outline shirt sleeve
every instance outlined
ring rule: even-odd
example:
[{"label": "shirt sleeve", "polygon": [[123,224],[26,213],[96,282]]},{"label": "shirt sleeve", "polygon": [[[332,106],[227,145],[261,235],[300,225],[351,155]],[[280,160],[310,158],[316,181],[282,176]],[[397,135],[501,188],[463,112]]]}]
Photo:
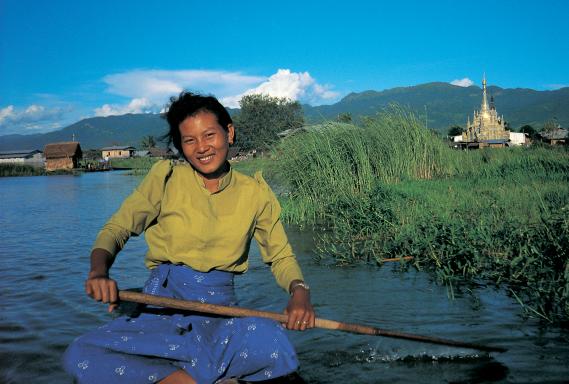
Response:
[{"label": "shirt sleeve", "polygon": [[259,207],[255,229],[254,236],[258,244],[263,261],[270,265],[273,274],[279,286],[288,292],[290,284],[294,279],[303,280],[303,276],[299,265],[289,243],[280,218],[281,209],[279,203],[274,194],[259,172],[257,172],[254,177],[260,185],[259,202]]},{"label": "shirt sleeve", "polygon": [[167,179],[171,173],[172,169],[171,162],[166,160],[155,163],[149,172],[137,188],[125,199],[120,207],[103,227],[96,238],[93,248],[101,248],[106,250],[114,257],[124,246],[131,236],[137,236],[150,226],[159,214],[163,194]]}]

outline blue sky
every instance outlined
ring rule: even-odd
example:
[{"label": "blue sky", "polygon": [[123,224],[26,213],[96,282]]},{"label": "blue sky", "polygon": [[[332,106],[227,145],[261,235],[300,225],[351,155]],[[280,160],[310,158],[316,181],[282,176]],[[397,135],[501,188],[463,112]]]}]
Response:
[{"label": "blue sky", "polygon": [[386,89],[437,81],[479,85],[485,71],[489,84],[507,88],[517,87],[548,90],[569,86],[569,32],[567,25],[569,2],[563,0],[523,1],[429,1],[409,0],[389,1],[218,1],[148,1],[114,0],[82,1],[0,0],[0,134],[31,134],[60,129],[83,118],[116,114],[160,111],[171,96],[185,89],[215,94],[227,106],[237,106],[242,94],[267,93],[315,105],[334,103],[350,92]]}]

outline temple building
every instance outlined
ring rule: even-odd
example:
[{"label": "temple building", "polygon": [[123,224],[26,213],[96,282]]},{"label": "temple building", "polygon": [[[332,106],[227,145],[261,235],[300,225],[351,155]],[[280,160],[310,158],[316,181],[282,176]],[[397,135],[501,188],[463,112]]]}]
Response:
[{"label": "temple building", "polygon": [[505,122],[503,116],[498,116],[492,96],[489,104],[487,95],[486,80],[484,75],[482,84],[483,88],[482,102],[480,111],[474,111],[472,123],[469,116],[466,125],[466,129],[462,134],[462,143],[477,143],[479,147],[505,147],[510,139],[510,132],[505,127]]}]

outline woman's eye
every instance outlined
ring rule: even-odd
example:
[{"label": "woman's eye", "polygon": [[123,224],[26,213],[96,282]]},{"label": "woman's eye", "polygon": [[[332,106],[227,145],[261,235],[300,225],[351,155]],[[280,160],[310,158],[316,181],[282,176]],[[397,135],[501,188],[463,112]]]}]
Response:
[{"label": "woman's eye", "polygon": [[193,144],[194,140],[192,139],[185,139],[184,142],[184,144]]}]

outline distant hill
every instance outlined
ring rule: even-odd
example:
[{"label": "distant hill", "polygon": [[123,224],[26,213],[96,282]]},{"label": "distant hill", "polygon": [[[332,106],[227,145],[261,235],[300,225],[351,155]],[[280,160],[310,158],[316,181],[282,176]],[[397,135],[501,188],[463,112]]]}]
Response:
[{"label": "distant hill", "polygon": [[42,150],[45,145],[49,143],[75,140],[80,142],[82,149],[95,149],[113,145],[127,145],[139,147],[143,137],[149,135],[157,137],[163,135],[167,132],[167,122],[157,114],[125,114],[127,115],[89,118],[80,121],[60,130],[42,134],[24,135],[12,135],[0,136],[0,150],[21,149],[38,149]]},{"label": "distant hill", "polygon": [[[391,103],[396,103],[411,108],[423,121],[426,111],[428,119],[428,127],[445,132],[450,126],[457,125],[464,127],[468,116],[472,119],[472,115],[475,109],[479,111],[482,97],[482,89],[476,86],[466,87],[455,86],[447,83],[429,83],[415,86],[395,88],[379,92],[375,91],[367,91],[359,93],[351,93],[335,104],[315,107],[304,106],[306,120],[317,122],[323,119],[335,119],[341,112],[350,112],[354,118],[361,116],[372,116]],[[552,91],[537,91],[529,89],[505,89],[491,85],[488,89],[489,96],[493,96],[497,111],[510,125],[511,129],[516,129],[526,124],[530,124],[539,130],[547,120],[554,118],[563,126],[569,126],[569,88],[564,88]]]},{"label": "distant hill", "polygon": [[[396,103],[406,106],[417,113],[421,120],[424,120],[426,107],[429,128],[446,132],[450,126],[457,125],[464,127],[468,116],[472,117],[473,111],[480,109],[482,90],[478,86],[460,87],[445,83],[429,83],[415,86],[395,88],[379,92],[375,91],[367,91],[359,93],[351,93],[335,104],[313,107],[304,104],[303,108],[307,122],[316,122],[335,119],[340,113],[350,113],[355,120],[362,116],[372,116],[391,103]],[[85,119],[60,130],[44,134],[0,136],[0,150],[41,149],[48,143],[75,140],[80,142],[83,149],[96,149],[113,145],[127,145],[139,147],[143,137],[149,135],[159,137],[167,132],[167,123],[158,114],[129,114],[120,116],[97,117]],[[563,127],[569,126],[569,87],[551,91],[537,91],[529,89],[505,89],[491,85],[488,89],[489,95],[494,96],[496,108],[514,130],[526,124],[530,124],[539,131],[545,122],[555,117]],[[231,115],[238,113],[237,109],[229,109]]]}]

